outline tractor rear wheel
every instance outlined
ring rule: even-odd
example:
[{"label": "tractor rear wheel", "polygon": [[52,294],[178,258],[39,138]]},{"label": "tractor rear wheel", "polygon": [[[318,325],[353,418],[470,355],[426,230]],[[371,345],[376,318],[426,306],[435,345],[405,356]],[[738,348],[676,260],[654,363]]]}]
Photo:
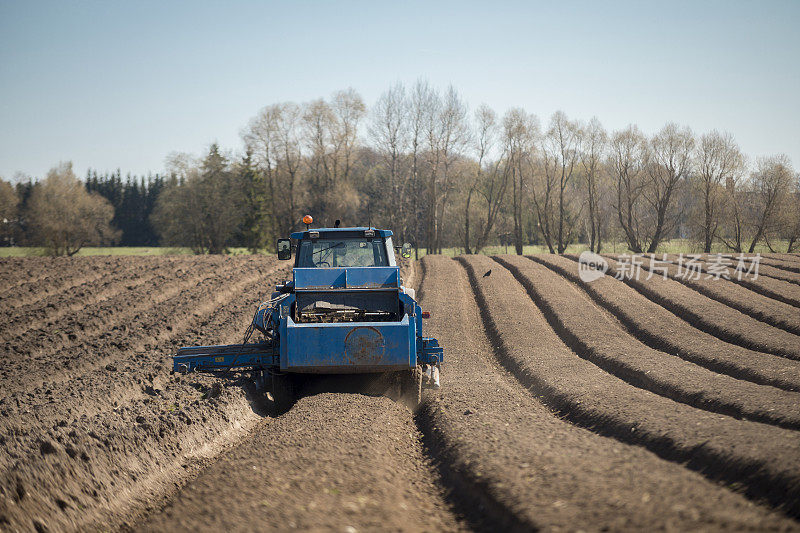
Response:
[{"label": "tractor rear wheel", "polygon": [[272,397],[272,408],[275,416],[283,414],[291,408],[295,400],[295,386],[294,377],[290,374],[285,374],[271,373],[271,382],[270,393]]}]

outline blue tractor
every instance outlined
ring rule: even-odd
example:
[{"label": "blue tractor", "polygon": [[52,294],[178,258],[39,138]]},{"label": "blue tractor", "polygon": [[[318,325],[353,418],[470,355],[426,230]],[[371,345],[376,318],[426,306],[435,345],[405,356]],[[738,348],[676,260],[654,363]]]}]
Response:
[{"label": "blue tractor", "polygon": [[[298,378],[312,374],[381,374],[393,380],[401,397],[412,406],[420,403],[423,386],[438,388],[443,352],[436,339],[422,336],[422,319],[427,316],[416,302],[414,290],[403,286],[390,231],[365,227],[310,229],[311,217],[306,217],[307,230],[277,241],[278,259],[290,260],[295,249],[295,261],[291,280],[277,286],[271,298],[258,306],[242,344],[181,348],[173,359],[173,368],[175,372],[251,370],[268,389],[276,410],[282,413],[292,405]],[[405,257],[410,256],[410,245],[399,249]],[[261,339],[250,341],[257,330]]]}]

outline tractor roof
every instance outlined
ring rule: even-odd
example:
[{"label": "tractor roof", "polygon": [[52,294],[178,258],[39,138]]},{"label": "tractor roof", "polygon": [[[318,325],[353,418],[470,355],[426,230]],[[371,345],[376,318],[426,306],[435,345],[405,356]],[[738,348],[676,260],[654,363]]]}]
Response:
[{"label": "tractor roof", "polygon": [[298,240],[310,238],[308,234],[310,232],[319,232],[320,238],[335,237],[339,233],[362,233],[366,230],[371,229],[375,231],[375,235],[384,238],[394,235],[392,231],[365,227],[355,227],[343,228],[339,228],[313,228],[305,231],[292,233],[290,237]]}]

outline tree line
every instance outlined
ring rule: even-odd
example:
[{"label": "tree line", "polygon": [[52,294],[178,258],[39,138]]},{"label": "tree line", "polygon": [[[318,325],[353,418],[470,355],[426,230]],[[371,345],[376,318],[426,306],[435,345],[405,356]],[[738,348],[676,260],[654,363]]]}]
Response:
[{"label": "tree line", "polygon": [[16,245],[44,246],[54,255],[72,255],[86,244],[117,244],[123,246],[157,246],[161,238],[151,222],[151,215],[165,180],[159,174],[142,177],[128,175],[123,179],[120,172],[100,174],[90,169],[82,182],[76,177],[70,163],[62,163],[50,170],[44,180],[24,179],[13,185],[0,179],[0,222],[2,226],[0,241],[3,246]]},{"label": "tree line", "polygon": [[88,170],[85,180],[86,188],[89,193],[97,193],[110,203],[115,212],[110,224],[121,232],[117,243],[121,246],[157,246],[160,241],[160,237],[152,221],[151,216],[159,196],[165,184],[166,179],[159,174],[144,176],[133,176],[129,174],[123,179],[119,170],[112,173],[99,174],[93,170]]},{"label": "tree line", "polygon": [[[264,107],[242,128],[242,148],[237,156],[213,144],[201,159],[180,152],[169,155],[165,176],[122,180],[118,172],[101,176],[91,172],[83,184],[88,203],[82,209],[95,217],[79,216],[95,229],[79,237],[78,242],[118,242],[125,245],[189,246],[197,253],[220,253],[233,246],[271,251],[277,238],[299,228],[303,214],[312,213],[316,225],[368,225],[393,229],[398,240],[435,254],[452,247],[476,254],[489,245],[510,244],[520,254],[526,244],[541,244],[554,253],[563,253],[570,244],[581,242],[597,253],[611,242],[623,242],[633,252],[655,252],[666,239],[687,238],[706,253],[714,247],[736,252],[753,251],[759,243],[774,251],[795,251],[800,239],[800,177],[784,154],[749,161],[730,134],[714,131],[700,135],[671,122],[650,136],[634,125],[609,133],[596,118],[584,123],[556,111],[543,126],[537,116],[517,107],[500,116],[485,104],[472,111],[453,86],[441,91],[421,80],[410,87],[395,83],[369,108],[352,88],[306,103],[283,102]],[[15,225],[19,242],[46,244],[46,231],[35,221],[80,204],[74,200],[64,203],[42,192],[72,170],[61,164],[43,180],[15,186],[0,183],[0,207],[5,224],[3,238],[8,243],[9,228]]]}]

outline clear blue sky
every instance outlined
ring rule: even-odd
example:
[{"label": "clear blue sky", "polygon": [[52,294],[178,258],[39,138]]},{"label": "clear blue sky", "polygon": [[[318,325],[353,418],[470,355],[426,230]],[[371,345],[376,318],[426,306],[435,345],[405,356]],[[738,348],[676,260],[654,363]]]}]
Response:
[{"label": "clear blue sky", "polygon": [[562,109],[572,118],[588,119],[596,115],[609,130],[636,123],[649,134],[670,120],[690,126],[698,134],[715,128],[731,132],[749,156],[787,153],[800,168],[800,1],[594,2],[505,3],[493,2],[332,2],[68,1],[0,0],[0,176],[9,179],[18,171],[39,177],[61,160],[72,160],[80,176],[89,168],[139,173],[163,170],[165,156],[174,150],[200,154],[215,140],[228,149],[240,149],[239,130],[266,104],[288,100],[303,102],[352,85],[370,103],[393,82],[426,78],[434,85],[454,84],[473,109],[484,102],[501,112],[512,106],[522,106],[545,122],[555,110]]}]

